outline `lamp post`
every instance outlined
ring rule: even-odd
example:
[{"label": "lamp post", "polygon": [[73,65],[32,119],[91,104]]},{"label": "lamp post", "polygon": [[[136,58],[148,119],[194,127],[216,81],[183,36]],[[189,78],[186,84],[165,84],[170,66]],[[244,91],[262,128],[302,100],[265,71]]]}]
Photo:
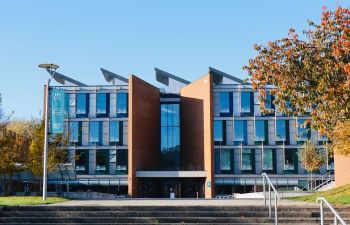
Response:
[{"label": "lamp post", "polygon": [[58,65],[54,64],[40,64],[39,67],[45,69],[49,71],[51,76],[47,81],[46,87],[45,90],[45,109],[44,120],[45,124],[44,143],[43,166],[43,191],[42,200],[45,201],[47,200],[47,170],[48,164],[47,166],[48,160],[48,114],[49,106],[48,108],[49,100],[49,86],[52,79],[56,71],[59,67]]}]

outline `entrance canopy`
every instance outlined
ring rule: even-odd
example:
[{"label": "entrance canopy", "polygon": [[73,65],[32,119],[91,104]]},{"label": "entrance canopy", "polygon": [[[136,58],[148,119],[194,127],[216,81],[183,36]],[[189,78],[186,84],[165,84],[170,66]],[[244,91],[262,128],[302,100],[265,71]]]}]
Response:
[{"label": "entrance canopy", "polygon": [[203,178],[207,177],[207,171],[136,171],[136,177],[141,178]]}]

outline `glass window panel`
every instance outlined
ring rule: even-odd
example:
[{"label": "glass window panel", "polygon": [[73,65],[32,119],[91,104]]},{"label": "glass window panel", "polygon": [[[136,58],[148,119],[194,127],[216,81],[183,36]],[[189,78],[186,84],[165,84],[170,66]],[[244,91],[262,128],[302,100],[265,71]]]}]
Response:
[{"label": "glass window panel", "polygon": [[97,93],[96,96],[96,113],[99,114],[106,114],[107,112],[107,94],[105,93]]},{"label": "glass window panel", "polygon": [[76,114],[87,114],[87,94],[85,93],[80,93],[76,94]]},{"label": "glass window panel", "polygon": [[167,127],[161,127],[161,150],[162,152],[167,150],[168,146],[168,140]]},{"label": "glass window panel", "polygon": [[318,141],[325,142],[327,142],[329,140],[327,136],[325,135],[321,135],[319,131],[318,132]]},{"label": "glass window panel", "polygon": [[110,142],[119,142],[119,136],[120,138],[119,129],[120,129],[119,126],[119,121],[110,121]]},{"label": "glass window panel", "polygon": [[214,123],[214,141],[223,141],[223,121],[221,120],[215,120]]},{"label": "glass window panel", "polygon": [[272,100],[273,102],[273,98],[269,91],[268,90],[266,94],[265,107],[267,109],[271,109],[275,108],[273,106]]},{"label": "glass window panel", "polygon": [[89,131],[89,142],[93,143],[97,143],[101,140],[99,140],[100,128],[100,122],[96,121],[92,121],[90,122]]},{"label": "glass window panel", "polygon": [[161,104],[161,126],[167,126],[168,124],[167,120],[167,116],[168,104]]},{"label": "glass window panel", "polygon": [[127,115],[128,101],[128,94],[126,93],[117,93],[117,114],[118,114],[122,115],[120,116]]},{"label": "glass window panel", "polygon": [[173,127],[173,144],[175,148],[179,148],[180,146],[180,127]]},{"label": "glass window panel", "polygon": [[234,141],[237,142],[243,142],[247,141],[245,140],[246,134],[245,136],[246,126],[246,121],[242,120],[234,120]]},{"label": "glass window panel", "polygon": [[287,170],[295,170],[295,157],[294,159],[295,150],[293,149],[285,149],[284,154],[284,169]]},{"label": "glass window panel", "polygon": [[229,92],[220,92],[220,113],[230,113],[230,103]]},{"label": "glass window panel", "polygon": [[69,125],[69,130],[70,134],[69,141],[73,143],[78,142],[79,140],[79,122],[70,122]]},{"label": "glass window panel", "polygon": [[310,132],[309,126],[304,124],[305,120],[306,119],[298,119],[297,122],[298,128],[297,126],[298,137],[298,141],[304,141],[310,138],[309,136],[309,132]]},{"label": "glass window panel", "polygon": [[220,169],[223,170],[231,170],[231,159],[230,161],[231,156],[231,154],[230,156],[231,150],[229,149],[221,149],[220,160]]},{"label": "glass window panel", "polygon": [[128,158],[128,154],[127,149],[121,149],[117,150],[117,157],[116,170],[117,174],[127,174],[127,168]]},{"label": "glass window panel", "polygon": [[88,153],[90,153],[86,150],[76,150],[75,157],[75,168],[77,173],[80,174],[87,173],[88,171],[87,164],[88,166]]},{"label": "glass window panel", "polygon": [[179,104],[172,104],[173,108],[174,115],[173,116],[173,126],[180,126],[180,108]]},{"label": "glass window panel", "polygon": [[256,120],[255,123],[255,141],[265,141],[265,121],[263,120]]},{"label": "glass window panel", "polygon": [[64,98],[65,104],[65,108],[64,106],[65,110],[65,117],[69,117],[69,103],[70,99],[69,101],[70,95],[71,94],[65,93]]},{"label": "glass window panel", "polygon": [[286,120],[277,120],[276,123],[276,141],[284,141],[288,140],[286,138],[286,131],[287,129],[286,124]]},{"label": "glass window panel", "polygon": [[109,173],[108,168],[109,160],[109,150],[96,150],[96,174],[107,174]]},{"label": "glass window panel", "polygon": [[273,150],[271,149],[264,149],[262,150],[263,154],[263,170],[273,170]]},{"label": "glass window panel", "polygon": [[252,165],[252,150],[250,149],[242,149],[242,170],[252,170],[253,166]]},{"label": "glass window panel", "polygon": [[250,113],[251,111],[251,92],[241,92],[241,112],[244,113]]}]

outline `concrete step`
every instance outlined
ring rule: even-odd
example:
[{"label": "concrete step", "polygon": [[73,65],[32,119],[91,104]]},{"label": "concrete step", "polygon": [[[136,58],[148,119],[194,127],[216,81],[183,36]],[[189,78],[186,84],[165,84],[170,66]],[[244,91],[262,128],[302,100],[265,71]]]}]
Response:
[{"label": "concrete step", "polygon": [[[185,216],[200,217],[268,217],[268,210],[263,211],[191,211],[193,212],[185,211],[100,211],[97,213],[94,211],[43,211],[39,213],[36,211],[6,211],[0,212],[0,217],[67,217],[69,216],[74,217],[167,217],[181,217]],[[308,211],[298,212],[298,217],[319,217],[319,211]],[[290,211],[280,211],[278,214],[279,217],[294,217],[296,212]],[[350,210],[345,212],[341,213],[343,217],[350,217]],[[324,213],[326,217],[332,217],[333,214],[328,211]]]},{"label": "concrete step", "polygon": [[[7,206],[3,208],[3,211],[96,211],[94,212],[101,211],[157,211],[266,211],[267,208],[259,206],[145,206],[83,206]],[[304,207],[292,206],[278,206],[278,211],[290,211],[301,212],[311,210],[319,211],[319,206],[308,206]],[[350,210],[350,206],[344,207],[335,207],[336,211]]]},{"label": "concrete step", "polygon": [[[135,225],[132,223],[54,223],[56,225],[82,225],[80,224],[87,225],[117,225],[115,224],[122,225]],[[179,225],[179,223],[137,223],[140,225],[152,225],[150,224],[157,225]],[[180,225],[217,225],[219,224],[213,223],[183,223]],[[36,223],[35,223],[9,223],[6,225],[40,225]],[[220,223],[220,225],[242,225],[242,223]],[[298,223],[298,225],[319,225],[319,223]],[[243,225],[261,225],[261,223],[246,223]],[[293,225],[296,223],[278,223],[281,225]],[[41,223],[39,224],[42,225],[53,225],[53,223]],[[264,223],[264,225],[274,225],[274,223]]]},{"label": "concrete step", "polygon": [[[111,217],[96,217],[92,218],[78,217],[0,217],[0,223],[36,223],[40,224],[45,223],[138,223],[203,223],[240,223],[244,224],[249,223],[269,223],[273,222],[273,219],[257,217],[253,218],[247,217],[227,217],[223,218],[215,217],[153,217],[117,217],[119,218]],[[278,219],[280,223],[315,223],[319,222],[319,218],[312,218],[290,217],[283,217]],[[332,218],[325,218],[326,223],[334,221]],[[350,222],[350,218],[345,218],[343,219]]]}]

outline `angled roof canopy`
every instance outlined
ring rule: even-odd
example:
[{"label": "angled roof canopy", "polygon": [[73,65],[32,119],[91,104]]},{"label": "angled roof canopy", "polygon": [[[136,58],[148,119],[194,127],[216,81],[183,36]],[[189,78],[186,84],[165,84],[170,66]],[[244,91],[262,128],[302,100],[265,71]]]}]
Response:
[{"label": "angled roof canopy", "polygon": [[52,71],[54,70],[47,69],[47,72],[51,75],[53,75],[53,78],[59,83],[63,85],[67,82],[71,83],[77,86],[89,86],[85,84],[75,80],[71,78],[57,72]]},{"label": "angled roof canopy", "polygon": [[106,81],[113,84],[115,83],[115,80],[117,80],[121,81],[125,83],[128,83],[128,79],[119,75],[116,74],[112,72],[102,68],[100,68],[101,71]]},{"label": "angled roof canopy", "polygon": [[190,82],[182,78],[178,77],[174,75],[164,71],[157,68],[155,68],[156,74],[156,80],[161,83],[167,86],[169,86],[169,79],[172,79],[179,82],[188,85],[186,84],[190,84]]},{"label": "angled roof canopy", "polygon": [[211,67],[209,67],[209,73],[213,75],[213,79],[215,84],[221,84],[222,82],[224,77],[240,84],[249,84],[248,82],[244,82],[244,81],[236,77],[223,72]]}]

